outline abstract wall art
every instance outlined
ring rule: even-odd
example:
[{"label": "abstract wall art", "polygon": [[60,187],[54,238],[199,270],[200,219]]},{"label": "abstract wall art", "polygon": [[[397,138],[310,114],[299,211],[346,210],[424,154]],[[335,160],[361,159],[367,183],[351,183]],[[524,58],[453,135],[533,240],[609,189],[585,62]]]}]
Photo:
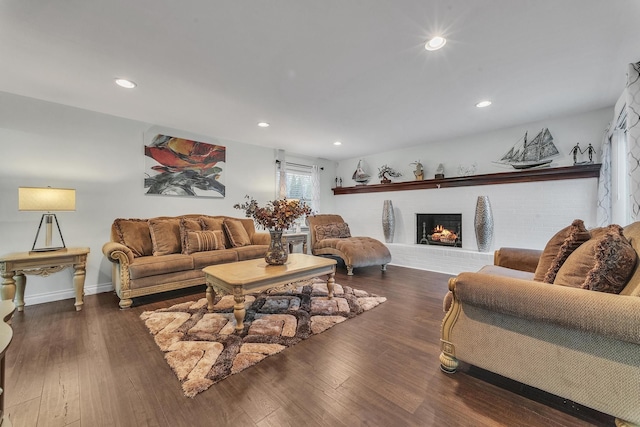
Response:
[{"label": "abstract wall art", "polygon": [[144,184],[145,194],[189,196],[200,197],[225,197],[225,191],[224,177],[226,154],[226,147],[157,133],[144,147],[145,161],[145,175]]}]

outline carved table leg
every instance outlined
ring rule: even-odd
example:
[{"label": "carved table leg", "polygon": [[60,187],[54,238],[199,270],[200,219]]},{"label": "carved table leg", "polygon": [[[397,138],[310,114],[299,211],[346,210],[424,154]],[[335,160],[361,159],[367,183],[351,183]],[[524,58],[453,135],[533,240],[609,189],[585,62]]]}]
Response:
[{"label": "carved table leg", "polygon": [[14,271],[2,271],[2,275],[3,281],[2,279],[1,298],[3,300],[9,300],[13,301],[15,296],[16,290],[16,284],[14,278]]},{"label": "carved table leg", "polygon": [[216,295],[215,289],[211,286],[211,284],[207,282],[206,287],[207,285],[206,292],[207,306],[208,312],[213,312],[214,308],[214,304]]},{"label": "carved table leg", "polygon": [[328,298],[328,299],[332,299],[334,292],[335,276],[335,272],[333,272],[329,274],[327,282]]},{"label": "carved table leg", "polygon": [[246,312],[245,307],[245,297],[241,287],[234,287],[234,302],[235,300],[234,309],[234,316],[236,320],[236,332],[242,332],[244,328],[243,322],[245,317]]},{"label": "carved table leg", "polygon": [[20,312],[24,311],[25,302],[24,301],[24,294],[26,286],[26,276],[22,273],[20,273],[15,276],[16,290],[15,301],[17,309]]},{"label": "carved table leg", "polygon": [[73,280],[75,292],[75,304],[76,311],[81,311],[84,303],[83,301],[84,293],[84,287],[86,272],[84,263],[80,264],[74,264],[74,275]]}]

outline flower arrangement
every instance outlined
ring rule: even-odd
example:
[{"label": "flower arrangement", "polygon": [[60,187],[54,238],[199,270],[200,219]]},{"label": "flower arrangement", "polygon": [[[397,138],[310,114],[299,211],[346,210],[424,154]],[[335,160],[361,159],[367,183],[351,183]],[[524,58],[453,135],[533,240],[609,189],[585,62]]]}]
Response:
[{"label": "flower arrangement", "polygon": [[309,206],[295,199],[279,199],[267,202],[264,207],[260,207],[255,199],[247,195],[245,198],[247,201],[241,204],[235,204],[233,208],[244,210],[246,217],[251,217],[259,224],[266,229],[272,229],[278,231],[286,230],[292,226],[297,219],[305,215],[309,215],[313,212]]}]

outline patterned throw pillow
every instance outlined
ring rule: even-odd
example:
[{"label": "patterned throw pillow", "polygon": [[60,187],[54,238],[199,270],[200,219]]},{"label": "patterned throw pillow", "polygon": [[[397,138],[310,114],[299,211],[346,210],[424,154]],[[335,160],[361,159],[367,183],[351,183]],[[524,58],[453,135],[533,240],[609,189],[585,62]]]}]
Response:
[{"label": "patterned throw pillow", "polygon": [[567,259],[558,272],[554,284],[610,293],[619,293],[626,285],[635,267],[637,260],[637,254],[629,242],[622,234],[622,228],[618,225],[609,225],[608,231],[582,245],[571,255]]},{"label": "patterned throw pillow", "polygon": [[590,232],[587,231],[582,220],[575,219],[568,230],[568,234],[561,245],[542,282],[549,283],[553,283],[558,272],[562,265],[571,254],[581,245],[590,239]]},{"label": "patterned throw pillow", "polygon": [[188,255],[197,252],[210,251],[219,249],[219,243],[221,235],[221,231],[188,231],[186,234],[185,245],[182,252]]},{"label": "patterned throw pillow", "polygon": [[537,267],[535,271],[534,278],[535,281],[543,282],[547,273],[560,251],[560,249],[571,232],[574,223],[581,220],[575,220],[572,224],[559,231],[549,240],[542,253]]},{"label": "patterned throw pillow", "polygon": [[324,239],[333,238],[346,238],[351,237],[349,227],[347,223],[329,223],[322,225],[315,225],[315,231],[316,241],[320,241]]}]

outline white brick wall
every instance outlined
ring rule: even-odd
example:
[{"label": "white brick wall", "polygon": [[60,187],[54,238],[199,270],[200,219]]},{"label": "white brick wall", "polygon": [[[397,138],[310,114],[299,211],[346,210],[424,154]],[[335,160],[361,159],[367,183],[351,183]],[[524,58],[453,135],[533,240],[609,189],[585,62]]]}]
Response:
[{"label": "white brick wall", "polygon": [[[393,244],[388,245],[393,257],[392,264],[453,274],[463,271],[475,271],[483,265],[493,263],[493,250],[502,247],[516,247],[542,249],[551,236],[577,218],[584,220],[586,227],[595,227],[597,178],[582,179],[435,189],[416,190],[381,193],[352,194],[335,196],[336,213],[340,214],[349,225],[353,236],[371,236],[384,242],[381,220],[383,201],[388,199],[393,201],[396,223]],[[462,213],[463,248],[454,248],[419,245],[415,244],[416,213]],[[476,201],[478,195],[489,195],[494,219],[494,237],[491,252],[478,254],[474,228],[474,218]]]}]

